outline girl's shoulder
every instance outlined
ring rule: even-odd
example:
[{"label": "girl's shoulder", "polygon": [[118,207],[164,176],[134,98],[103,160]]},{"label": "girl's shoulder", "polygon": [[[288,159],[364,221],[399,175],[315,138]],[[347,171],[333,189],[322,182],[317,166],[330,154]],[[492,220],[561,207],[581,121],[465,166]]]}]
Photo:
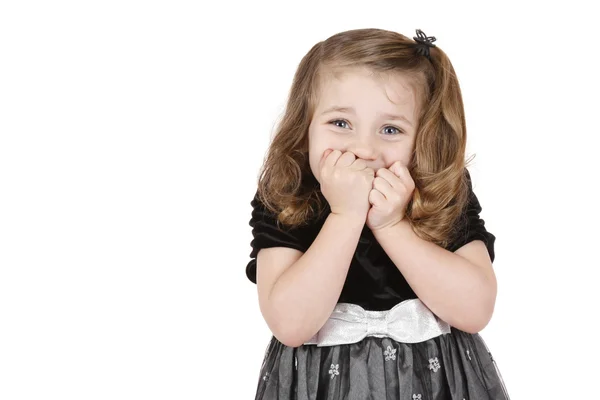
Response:
[{"label": "girl's shoulder", "polygon": [[257,191],[251,203],[252,209],[251,217],[249,224],[252,229],[252,235],[250,260],[246,268],[247,277],[256,284],[256,258],[260,250],[265,248],[280,247],[292,248],[304,252],[306,252],[318,234],[325,220],[324,216],[318,216],[301,225],[295,226],[284,226],[279,222],[277,213],[267,207],[260,199]]},{"label": "girl's shoulder", "polygon": [[304,223],[292,226],[282,224],[278,219],[278,213],[266,206],[261,200],[257,190],[251,202],[252,210],[251,218],[249,223],[252,229],[255,240],[258,237],[267,238],[273,242],[282,239],[288,242],[292,241],[305,248],[304,251],[308,248],[322,227],[327,215],[327,210],[310,218]]}]

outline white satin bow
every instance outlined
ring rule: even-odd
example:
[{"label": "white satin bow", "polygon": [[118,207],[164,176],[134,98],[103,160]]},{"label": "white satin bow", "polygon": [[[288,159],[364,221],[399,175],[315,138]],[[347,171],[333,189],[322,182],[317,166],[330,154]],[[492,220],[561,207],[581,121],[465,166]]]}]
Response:
[{"label": "white satin bow", "polygon": [[419,299],[410,299],[399,303],[390,310],[382,311],[368,311],[355,304],[347,303],[337,303],[331,316],[324,325],[306,344],[315,344],[319,347],[356,343],[368,336],[387,337],[399,342],[408,343],[416,343],[428,340],[446,333],[450,333],[450,325],[435,316]]}]

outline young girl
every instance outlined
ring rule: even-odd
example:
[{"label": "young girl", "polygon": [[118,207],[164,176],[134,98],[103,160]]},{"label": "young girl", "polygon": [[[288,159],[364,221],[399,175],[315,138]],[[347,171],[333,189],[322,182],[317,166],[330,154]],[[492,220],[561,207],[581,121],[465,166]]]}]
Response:
[{"label": "young girl", "polygon": [[460,87],[448,57],[420,29],[412,40],[400,34],[376,29],[341,32],[314,46],[302,60],[295,75],[286,111],[267,154],[252,207],[252,250],[246,272],[249,279],[257,284],[259,305],[265,321],[273,333],[261,370],[256,399],[346,399],[350,400],[509,399],[492,356],[478,333],[491,319],[496,297],[496,280],[492,267],[495,237],[486,230],[465,162],[466,128]]}]

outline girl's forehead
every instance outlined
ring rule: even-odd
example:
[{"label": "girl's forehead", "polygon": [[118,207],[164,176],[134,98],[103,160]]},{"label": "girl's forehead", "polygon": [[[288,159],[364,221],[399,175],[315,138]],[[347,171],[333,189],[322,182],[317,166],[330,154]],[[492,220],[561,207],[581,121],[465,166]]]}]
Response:
[{"label": "girl's forehead", "polygon": [[342,82],[346,80],[360,78],[368,78],[383,83],[407,81],[411,81],[409,74],[401,71],[380,71],[364,66],[340,66],[336,67],[326,66],[320,70],[319,74],[324,82],[333,82],[337,81]]},{"label": "girl's forehead", "polygon": [[408,75],[398,71],[386,72],[382,72],[374,71],[365,67],[347,67],[341,68],[331,69],[322,73],[319,85],[319,103],[332,101],[349,100],[355,96],[375,96],[379,95],[387,97],[388,101],[395,105],[401,105],[414,104],[416,100],[416,95],[415,86],[412,80]]}]

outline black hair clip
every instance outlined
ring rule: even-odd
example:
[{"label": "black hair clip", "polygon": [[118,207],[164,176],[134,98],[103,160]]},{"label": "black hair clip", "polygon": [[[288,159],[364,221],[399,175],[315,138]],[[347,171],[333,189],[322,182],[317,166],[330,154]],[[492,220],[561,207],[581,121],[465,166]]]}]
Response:
[{"label": "black hair clip", "polygon": [[425,56],[431,61],[429,48],[433,47],[437,47],[432,43],[437,40],[434,36],[428,37],[422,30],[418,29],[416,31],[417,36],[412,38],[418,43],[416,47],[418,54]]}]

